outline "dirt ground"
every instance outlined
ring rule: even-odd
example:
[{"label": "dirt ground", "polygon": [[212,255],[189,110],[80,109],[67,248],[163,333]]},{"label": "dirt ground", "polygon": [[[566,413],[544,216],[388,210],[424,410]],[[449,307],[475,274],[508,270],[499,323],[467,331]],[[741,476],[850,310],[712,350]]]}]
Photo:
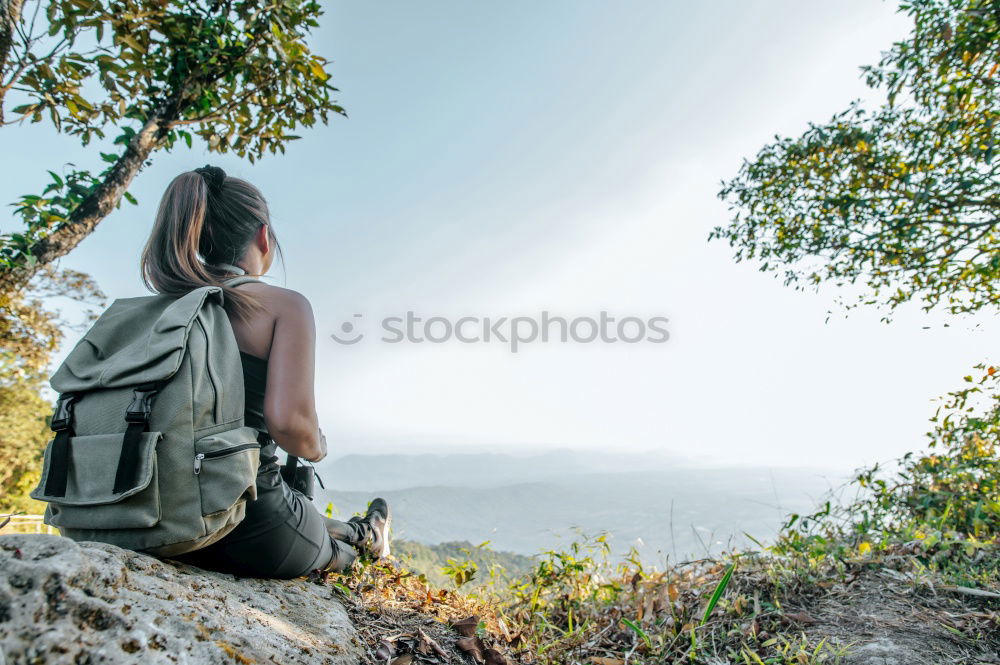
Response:
[{"label": "dirt ground", "polygon": [[959,665],[1000,664],[1000,597],[968,595],[956,587],[936,588],[926,583],[920,583],[895,570],[884,569],[864,573],[799,607],[791,608],[785,613],[812,639],[828,638],[830,643],[845,648],[842,665]]}]

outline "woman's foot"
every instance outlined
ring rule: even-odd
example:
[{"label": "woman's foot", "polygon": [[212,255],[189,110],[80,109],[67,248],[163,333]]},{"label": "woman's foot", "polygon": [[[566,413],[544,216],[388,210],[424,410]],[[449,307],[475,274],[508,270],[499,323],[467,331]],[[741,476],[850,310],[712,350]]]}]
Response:
[{"label": "woman's foot", "polygon": [[390,553],[390,542],[391,510],[387,502],[382,497],[372,500],[364,517],[352,517],[349,521],[365,526],[367,534],[360,544],[366,553],[377,559],[386,558]]}]

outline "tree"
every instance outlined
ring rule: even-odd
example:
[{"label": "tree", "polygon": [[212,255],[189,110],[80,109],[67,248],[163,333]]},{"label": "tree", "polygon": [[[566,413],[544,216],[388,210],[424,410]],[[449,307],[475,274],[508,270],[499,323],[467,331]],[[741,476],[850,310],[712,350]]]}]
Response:
[{"label": "tree", "polygon": [[0,107],[11,92],[22,97],[4,124],[49,120],[55,130],[77,136],[85,146],[96,140],[107,146],[100,156],[107,166],[95,175],[90,170],[73,168],[60,175],[50,170],[51,182],[41,194],[22,196],[15,206],[24,227],[19,232],[0,236],[0,297],[7,297],[26,286],[39,269],[71,251],[120,203],[133,179],[157,150],[169,150],[181,142],[190,146],[195,135],[205,141],[212,152],[234,152],[253,161],[266,153],[282,152],[298,126],[311,126],[345,110],[332,101],[327,59],[311,53],[305,40],[322,12],[319,2],[303,0],[53,0],[22,4],[19,0],[3,0],[0,34]]},{"label": "tree", "polygon": [[[16,37],[16,27],[22,11],[23,0],[0,0],[0,63],[6,63]],[[3,123],[2,103],[7,87],[0,87],[0,123]]]},{"label": "tree", "polygon": [[44,505],[31,500],[27,495],[39,481],[42,462],[42,451],[50,433],[46,421],[52,408],[38,393],[35,385],[27,383],[12,385],[0,385],[0,513],[19,511],[39,513]]},{"label": "tree", "polygon": [[866,84],[885,93],[886,103],[873,112],[856,102],[824,124],[813,124],[798,138],[780,138],[763,148],[719,193],[735,213],[728,226],[714,228],[709,238],[727,240],[736,250],[735,259],[760,261],[760,270],[782,273],[786,283],[799,288],[824,282],[863,286],[858,302],[892,308],[914,299],[928,310],[940,305],[955,314],[997,305],[1000,274],[1000,188],[998,76],[1000,65],[1000,3],[990,0],[906,0],[899,7],[912,18],[914,29],[907,39],[893,45],[876,66],[863,68]]},{"label": "tree", "polygon": [[[52,353],[62,340],[64,330],[72,325],[58,313],[48,308],[42,299],[68,298],[86,306],[100,305],[105,297],[90,278],[82,273],[45,266],[32,281],[31,295],[18,292],[9,299],[8,306],[13,315],[0,318],[0,513],[20,510],[39,513],[43,505],[32,500],[26,495],[38,482],[42,461],[42,451],[50,435],[47,422],[52,407],[41,394],[42,380]],[[88,311],[83,321],[93,318],[93,311]]]},{"label": "tree", "polygon": [[322,12],[319,2],[303,0],[0,0],[0,126],[48,121],[55,131],[77,136],[84,146],[94,145],[104,167],[98,172],[70,165],[48,171],[50,180],[41,193],[22,196],[14,205],[22,226],[17,232],[0,235],[0,416],[0,510],[31,506],[24,494],[37,481],[49,407],[40,393],[44,373],[68,323],[48,306],[46,296],[65,296],[92,304],[104,297],[87,275],[54,268],[53,262],[71,251],[124,199],[135,202],[127,190],[134,178],[158,150],[169,150],[180,144],[190,147],[197,136],[214,152],[232,152],[253,161],[268,153],[283,152],[298,126],[308,127],[345,111],[333,101],[327,60],[310,52],[305,40]]},{"label": "tree", "polygon": [[[57,298],[66,298],[90,307],[103,304],[105,297],[97,285],[88,275],[73,270],[58,270],[46,265],[34,276],[29,289],[8,296],[6,308],[11,315],[0,318],[0,386],[25,385],[37,385],[48,367],[51,356],[62,341],[64,330],[73,326],[57,312],[48,308],[45,301]],[[94,310],[88,309],[84,315],[84,321],[88,322],[94,318]]]}]

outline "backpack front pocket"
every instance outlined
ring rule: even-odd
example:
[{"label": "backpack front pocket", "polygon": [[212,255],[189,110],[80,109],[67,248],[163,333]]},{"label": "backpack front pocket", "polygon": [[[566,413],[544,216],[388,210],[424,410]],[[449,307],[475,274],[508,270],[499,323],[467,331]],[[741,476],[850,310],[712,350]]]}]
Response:
[{"label": "backpack front pocket", "polygon": [[[69,437],[66,468],[52,468],[52,442],[45,450],[42,476],[39,485],[31,494],[32,498],[48,502],[46,522],[60,528],[83,529],[124,529],[153,527],[160,521],[161,511],[156,454],[156,446],[162,436],[160,432],[143,432],[136,443],[137,468],[134,481],[121,492],[113,492],[124,439],[124,433]],[[54,473],[66,473],[65,493],[59,495],[45,494],[49,476]]]},{"label": "backpack front pocket", "polygon": [[256,430],[248,427],[241,427],[205,437],[196,441],[192,472],[197,476],[201,496],[202,512],[205,516],[228,510],[241,501],[256,499],[256,477],[259,466],[259,444]]}]

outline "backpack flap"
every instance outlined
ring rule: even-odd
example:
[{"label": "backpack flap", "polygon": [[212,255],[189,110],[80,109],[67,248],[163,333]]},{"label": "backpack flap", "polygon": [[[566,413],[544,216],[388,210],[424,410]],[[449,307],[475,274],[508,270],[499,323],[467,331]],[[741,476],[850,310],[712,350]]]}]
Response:
[{"label": "backpack flap", "polygon": [[49,493],[49,476],[53,469],[53,445],[49,445],[45,451],[41,481],[31,495],[34,499],[49,502],[46,521],[54,526],[86,529],[137,528],[154,526],[160,519],[160,501],[157,478],[156,447],[161,437],[160,432],[142,432],[134,446],[137,466],[135,476],[123,491],[115,491],[117,469],[125,433],[70,436],[66,450],[65,487],[62,495]]},{"label": "backpack flap", "polygon": [[126,387],[164,382],[176,373],[183,358],[189,333],[198,314],[208,302],[222,303],[222,290],[217,287],[201,287],[178,298],[160,295],[115,300],[74,348],[49,381],[53,389],[59,393],[84,392],[97,389]]}]

